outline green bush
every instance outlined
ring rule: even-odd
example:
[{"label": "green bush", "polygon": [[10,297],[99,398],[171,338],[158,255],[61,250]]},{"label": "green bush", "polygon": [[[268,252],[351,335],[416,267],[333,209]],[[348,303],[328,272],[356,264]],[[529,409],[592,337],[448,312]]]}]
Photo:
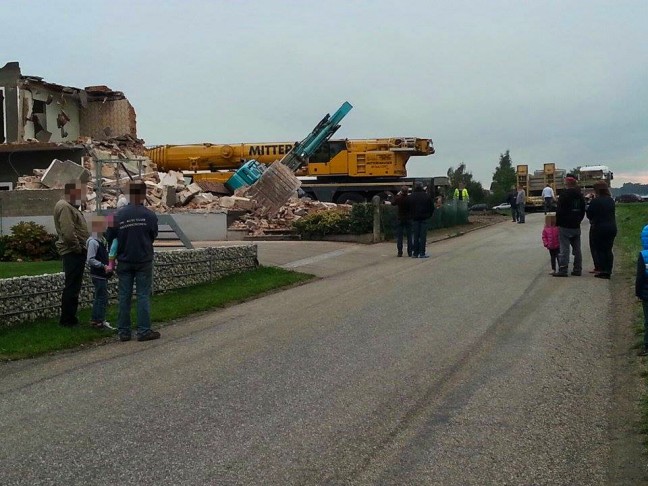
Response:
[{"label": "green bush", "polygon": [[[362,234],[371,233],[373,230],[373,215],[374,207],[372,203],[357,203],[352,205],[349,217],[349,232],[352,234]],[[381,209],[385,207],[384,205]]]},{"label": "green bush", "polygon": [[2,258],[11,261],[18,261],[22,260],[27,261],[52,260],[58,257],[55,247],[56,236],[48,233],[44,226],[31,222],[25,222],[23,221],[12,227],[11,232],[6,241]]},{"label": "green bush", "polygon": [[10,240],[10,236],[8,235],[4,235],[0,236],[0,261],[8,261],[10,258],[8,254],[7,255],[8,249],[8,245]]},{"label": "green bush", "polygon": [[293,227],[303,238],[310,239],[323,236],[335,234],[348,234],[350,231],[349,218],[348,214],[335,211],[324,211],[308,215],[294,222]]}]

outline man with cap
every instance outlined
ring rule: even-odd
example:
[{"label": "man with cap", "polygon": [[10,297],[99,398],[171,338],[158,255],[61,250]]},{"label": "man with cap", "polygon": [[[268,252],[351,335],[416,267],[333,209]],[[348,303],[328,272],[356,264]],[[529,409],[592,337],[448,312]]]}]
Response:
[{"label": "man with cap", "polygon": [[556,214],[556,224],[559,230],[560,246],[560,253],[558,258],[559,266],[558,271],[553,273],[553,276],[560,277],[567,277],[570,255],[570,247],[574,256],[573,268],[571,274],[575,276],[580,276],[582,272],[581,233],[580,225],[585,215],[585,200],[574,176],[570,174],[566,177],[565,181],[567,188],[563,190],[558,199]]}]

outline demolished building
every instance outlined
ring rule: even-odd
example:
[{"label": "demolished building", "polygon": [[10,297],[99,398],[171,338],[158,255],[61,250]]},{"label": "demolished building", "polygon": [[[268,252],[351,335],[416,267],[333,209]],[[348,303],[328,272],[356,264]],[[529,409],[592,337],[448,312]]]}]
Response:
[{"label": "demolished building", "polygon": [[70,160],[80,164],[86,150],[80,141],[86,137],[98,141],[123,137],[137,139],[136,115],[135,110],[123,93],[101,85],[79,88],[46,82],[42,77],[21,74],[19,62],[8,62],[0,71],[0,189],[14,188],[20,175],[30,173],[35,169],[46,169],[54,159]]}]

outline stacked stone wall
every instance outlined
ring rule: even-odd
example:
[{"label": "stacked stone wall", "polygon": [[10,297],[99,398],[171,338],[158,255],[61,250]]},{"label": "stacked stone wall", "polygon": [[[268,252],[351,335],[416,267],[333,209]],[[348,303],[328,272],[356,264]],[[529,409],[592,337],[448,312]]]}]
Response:
[{"label": "stacked stone wall", "polygon": [[[253,269],[258,266],[256,245],[204,248],[189,250],[179,250],[156,253],[154,261],[153,293],[157,294],[174,289],[206,283],[224,276]],[[58,316],[60,311],[61,295],[64,283],[64,273],[0,279],[0,327],[7,327],[23,322]],[[80,296],[80,308],[92,307],[93,293],[93,286],[87,270]],[[112,303],[117,300],[117,278],[112,278],[109,282],[109,297]]]}]

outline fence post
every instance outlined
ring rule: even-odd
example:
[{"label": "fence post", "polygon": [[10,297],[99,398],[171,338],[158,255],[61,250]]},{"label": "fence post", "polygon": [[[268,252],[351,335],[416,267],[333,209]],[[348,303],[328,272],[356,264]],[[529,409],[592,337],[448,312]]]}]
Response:
[{"label": "fence post", "polygon": [[373,221],[373,242],[375,243],[381,241],[381,222],[380,209],[381,201],[380,196],[376,195],[372,197],[372,202],[374,207],[373,216],[374,214]]}]

